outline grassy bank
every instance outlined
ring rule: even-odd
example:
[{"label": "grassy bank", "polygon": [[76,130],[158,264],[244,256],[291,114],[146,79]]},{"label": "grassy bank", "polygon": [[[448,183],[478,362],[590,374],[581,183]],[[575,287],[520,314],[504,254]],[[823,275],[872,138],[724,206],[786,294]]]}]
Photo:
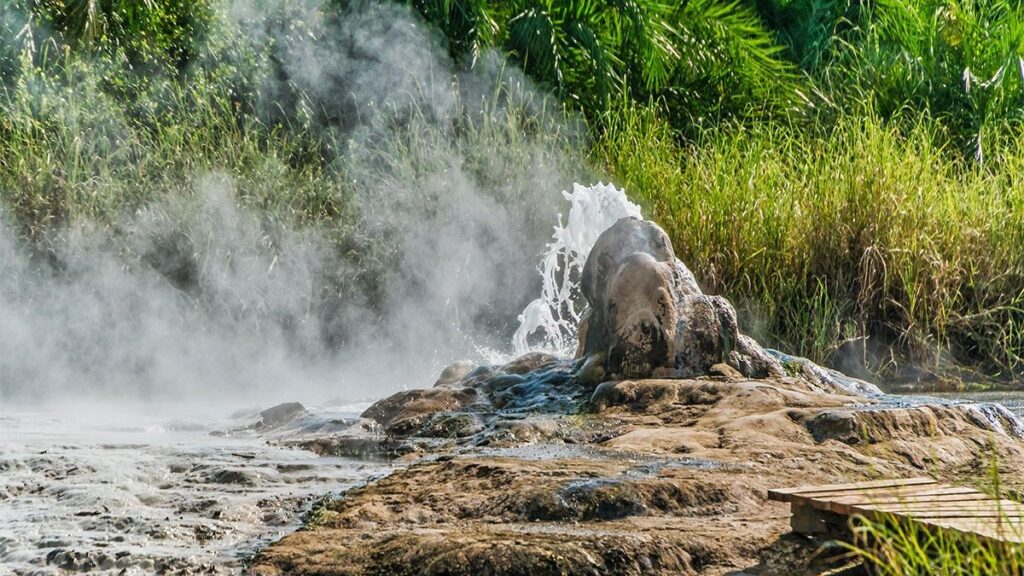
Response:
[{"label": "grassy bank", "polygon": [[1024,198],[1018,174],[1024,159],[1015,142],[1006,143],[999,160],[983,167],[943,145],[936,123],[921,115],[907,119],[910,128],[899,128],[870,114],[844,117],[826,134],[774,123],[709,131],[692,144],[679,145],[668,128],[651,110],[633,109],[617,116],[594,150],[618,182],[625,186],[669,232],[681,257],[693,266],[708,289],[734,299],[745,313],[748,328],[773,345],[848,368],[899,375],[899,362],[948,373],[952,365],[972,366],[991,376],[1013,378],[1021,372],[1024,347]]}]

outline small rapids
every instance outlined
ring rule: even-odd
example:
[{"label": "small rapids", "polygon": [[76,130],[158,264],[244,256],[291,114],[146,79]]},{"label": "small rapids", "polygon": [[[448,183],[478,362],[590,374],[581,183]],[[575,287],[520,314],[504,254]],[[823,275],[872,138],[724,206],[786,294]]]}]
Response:
[{"label": "small rapids", "polygon": [[[387,463],[318,456],[306,451],[276,448],[267,443],[275,434],[291,434],[288,430],[261,434],[242,430],[253,418],[220,419],[192,417],[188,420],[156,420],[108,410],[105,416],[85,413],[58,413],[6,412],[0,422],[0,574],[27,575],[79,572],[110,574],[234,574],[242,571],[246,559],[265,544],[299,527],[302,515],[316,498],[348,488],[389,470]],[[360,406],[315,412],[306,418],[325,423],[352,422]],[[218,430],[237,429],[225,435]]]}]

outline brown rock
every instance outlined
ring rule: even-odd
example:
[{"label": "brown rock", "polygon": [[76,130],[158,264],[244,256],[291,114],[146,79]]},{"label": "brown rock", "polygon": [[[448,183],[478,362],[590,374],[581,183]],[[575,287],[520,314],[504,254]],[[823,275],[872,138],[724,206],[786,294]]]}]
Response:
[{"label": "brown rock", "polygon": [[398,434],[407,434],[419,428],[437,413],[465,410],[482,399],[475,388],[457,388],[437,387],[439,388],[407,390],[375,403],[362,413],[362,417],[372,419],[390,432]]},{"label": "brown rock", "polygon": [[553,574],[652,575],[741,573],[807,576],[826,572],[828,555],[816,554],[816,543],[789,538],[788,506],[766,501],[767,488],[929,474],[954,484],[973,484],[994,461],[1004,470],[1004,489],[1020,489],[1023,481],[1014,472],[1024,465],[1024,450],[1009,416],[997,409],[935,405],[893,408],[853,394],[823,392],[821,384],[798,376],[757,380],[635,380],[604,383],[595,390],[589,404],[596,413],[576,415],[547,414],[502,418],[481,437],[488,447],[421,461],[351,491],[328,504],[317,525],[289,536],[263,550],[252,566],[255,574]]},{"label": "brown rock", "polygon": [[757,343],[739,333],[734,308],[723,297],[703,295],[690,271],[676,258],[666,234],[654,223],[626,217],[601,234],[589,255],[582,274],[581,290],[589,305],[580,333],[582,356],[601,358],[606,374],[623,378],[666,377],[691,377],[707,374],[713,365],[727,364],[749,378],[782,374],[781,365],[763,351]]}]

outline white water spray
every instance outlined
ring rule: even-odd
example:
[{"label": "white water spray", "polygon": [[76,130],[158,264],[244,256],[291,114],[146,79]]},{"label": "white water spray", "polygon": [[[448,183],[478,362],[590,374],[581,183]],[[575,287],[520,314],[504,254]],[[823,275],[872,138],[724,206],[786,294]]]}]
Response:
[{"label": "white water spray", "polygon": [[583,310],[579,285],[582,270],[590,251],[602,232],[624,217],[641,217],[641,207],[629,201],[624,191],[602,182],[590,187],[574,184],[572,193],[562,192],[571,205],[566,225],[562,224],[562,214],[558,214],[558,222],[538,268],[542,278],[541,296],[527,305],[518,318],[520,325],[513,337],[514,352],[518,355],[534,349],[561,355],[573,355],[577,345],[577,329]]}]

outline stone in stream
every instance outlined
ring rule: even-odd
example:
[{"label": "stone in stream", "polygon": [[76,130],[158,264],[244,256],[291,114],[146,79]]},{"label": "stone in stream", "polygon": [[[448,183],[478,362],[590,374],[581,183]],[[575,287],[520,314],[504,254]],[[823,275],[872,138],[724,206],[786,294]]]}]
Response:
[{"label": "stone in stream", "polygon": [[285,424],[295,419],[308,413],[304,406],[300,403],[296,402],[289,402],[276,405],[260,412],[261,420],[260,427],[273,427]]}]

